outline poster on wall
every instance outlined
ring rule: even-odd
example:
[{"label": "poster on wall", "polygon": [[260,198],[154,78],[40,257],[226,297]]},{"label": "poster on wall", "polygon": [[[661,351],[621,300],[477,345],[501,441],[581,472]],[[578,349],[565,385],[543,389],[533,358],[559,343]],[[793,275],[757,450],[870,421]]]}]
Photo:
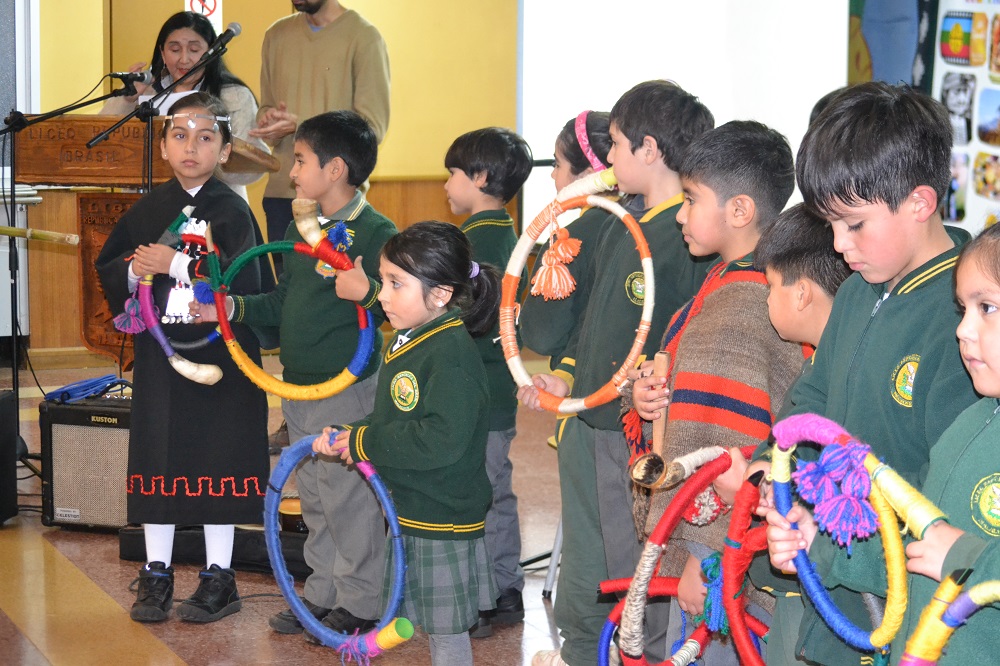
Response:
[{"label": "poster on wall", "polygon": [[200,14],[208,18],[217,34],[221,34],[224,30],[222,17],[223,11],[223,0],[182,0],[184,6],[182,11],[189,11]]},{"label": "poster on wall", "polygon": [[932,95],[943,103],[949,114],[954,134],[954,145],[951,163],[951,182],[943,204],[943,212],[946,223],[962,227],[974,234],[1000,220],[1000,0],[941,0],[936,28],[937,38]]}]

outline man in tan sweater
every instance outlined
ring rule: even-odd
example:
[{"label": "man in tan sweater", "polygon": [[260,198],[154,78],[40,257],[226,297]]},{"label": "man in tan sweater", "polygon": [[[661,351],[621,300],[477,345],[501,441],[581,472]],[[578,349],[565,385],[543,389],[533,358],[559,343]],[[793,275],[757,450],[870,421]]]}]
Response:
[{"label": "man in tan sweater", "polygon": [[[293,136],[299,121],[329,111],[350,109],[363,116],[372,127],[380,143],[388,127],[390,78],[388,57],[384,41],[376,28],[354,11],[345,8],[336,0],[292,0],[297,13],[276,21],[266,32],[262,47],[261,106],[257,116],[258,126],[250,134],[264,140],[273,147],[273,153],[281,162],[281,170],[269,176],[263,199],[269,242],[282,240],[292,216],[290,203],[296,194],[288,175],[293,163]],[[281,255],[274,255],[276,270],[280,276],[282,266]]]}]

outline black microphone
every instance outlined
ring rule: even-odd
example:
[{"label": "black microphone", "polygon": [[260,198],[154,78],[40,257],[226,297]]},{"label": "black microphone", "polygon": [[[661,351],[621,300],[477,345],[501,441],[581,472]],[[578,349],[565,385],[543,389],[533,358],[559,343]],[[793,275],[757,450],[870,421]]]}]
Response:
[{"label": "black microphone", "polygon": [[112,78],[118,79],[125,83],[129,83],[133,82],[140,83],[144,85],[150,85],[154,82],[154,77],[151,71],[145,70],[146,71],[132,72],[113,72],[108,75]]},{"label": "black microphone", "polygon": [[222,33],[202,56],[199,60],[203,61],[209,58],[217,52],[222,49],[235,37],[241,34],[242,30],[240,23],[232,22],[227,25],[226,30]]}]

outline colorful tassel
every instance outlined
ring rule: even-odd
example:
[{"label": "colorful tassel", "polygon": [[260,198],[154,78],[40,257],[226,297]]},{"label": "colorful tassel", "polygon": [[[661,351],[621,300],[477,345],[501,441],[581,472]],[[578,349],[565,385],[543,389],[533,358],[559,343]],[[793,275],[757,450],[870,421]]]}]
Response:
[{"label": "colorful tassel", "polygon": [[551,253],[551,249],[542,256],[543,266],[538,271],[532,280],[531,294],[535,296],[541,295],[546,300],[560,300],[569,296],[575,289],[575,280],[566,267],[556,256]]},{"label": "colorful tassel", "polygon": [[643,421],[635,409],[630,409],[622,416],[623,430],[626,438],[626,442],[631,452],[631,457],[630,464],[638,457],[647,453],[651,450],[651,442],[647,441],[643,434]]},{"label": "colorful tassel", "polygon": [[147,329],[141,317],[141,306],[134,294],[125,301],[124,307],[124,311],[120,314],[114,317],[113,322],[116,329],[127,334],[136,334],[141,333]]},{"label": "colorful tassel", "polygon": [[570,264],[579,253],[583,243],[578,239],[573,238],[569,236],[569,232],[564,228],[559,228],[553,235],[551,246],[548,251],[552,253],[561,262],[565,264]]},{"label": "colorful tassel", "polygon": [[335,249],[340,252],[346,252],[351,246],[353,241],[350,235],[348,234],[346,225],[343,221],[339,221],[327,231],[327,237]]},{"label": "colorful tassel", "polygon": [[708,589],[702,613],[692,618],[695,624],[705,623],[711,631],[720,633],[727,636],[729,632],[729,624],[722,601],[722,579],[721,556],[719,552],[715,552],[701,562],[701,570],[707,580],[705,585]]},{"label": "colorful tassel", "polygon": [[814,514],[818,525],[826,532],[830,534],[839,545],[846,546],[848,555],[851,554],[852,539],[857,538],[861,539],[866,538],[874,534],[878,527],[878,521],[874,511],[868,502],[845,494],[842,494],[815,507]]},{"label": "colorful tassel", "polygon": [[205,304],[214,304],[214,294],[211,285],[206,281],[199,280],[194,283],[193,288],[194,296],[198,303]]}]

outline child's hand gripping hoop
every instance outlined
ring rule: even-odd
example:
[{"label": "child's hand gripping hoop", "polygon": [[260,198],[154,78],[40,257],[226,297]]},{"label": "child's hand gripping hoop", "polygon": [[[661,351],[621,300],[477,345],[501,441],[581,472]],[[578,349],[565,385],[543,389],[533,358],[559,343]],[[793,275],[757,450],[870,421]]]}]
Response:
[{"label": "child's hand gripping hoop", "polygon": [[866,445],[854,438],[835,422],[813,414],[803,414],[786,418],[773,426],[774,444],[771,472],[776,509],[785,517],[792,506],[791,481],[791,456],[797,444],[804,441],[816,443],[825,448],[818,462],[805,464],[794,475],[801,497],[814,505],[817,524],[849,550],[851,538],[864,538],[879,530],[885,551],[888,591],[884,618],[880,626],[870,633],[855,626],[833,603],[805,551],[800,549],[794,560],[800,581],[820,615],[832,630],[845,642],[859,650],[884,654],[900,627],[907,602],[905,558],[896,516],[900,516],[908,528],[919,537],[930,524],[945,518],[944,514],[891,469],[878,461]]},{"label": "child's hand gripping hoop", "polygon": [[[733,462],[729,452],[718,447],[709,448],[718,454],[690,476],[670,503],[647,541],[632,579],[620,579],[602,582],[601,593],[612,593],[628,590],[626,597],[613,610],[605,624],[598,648],[598,664],[605,666],[616,625],[620,623],[619,642],[623,665],[628,666],[649,666],[644,654],[643,622],[647,597],[676,596],[678,578],[654,577],[658,563],[666,549],[669,538],[688,508],[703,491],[708,488],[716,477],[728,470]],[[711,639],[711,629],[703,623],[680,649],[671,658],[669,663],[675,666],[691,663],[701,652]],[[733,626],[751,630],[758,637],[767,633],[768,627],[752,616],[748,615],[738,602],[743,596],[735,595],[741,621]],[[743,502],[751,502],[742,488]],[[750,454],[753,447],[747,447],[745,453]],[[723,586],[726,573],[723,566]],[[753,644],[748,634],[747,641]],[[733,613],[728,606],[726,612]]]},{"label": "child's hand gripping hoop", "polygon": [[280,241],[256,247],[237,257],[223,276],[219,277],[220,268],[218,255],[212,242],[210,229],[206,232],[212,281],[212,292],[219,316],[219,329],[235,363],[255,385],[268,392],[286,399],[297,400],[316,400],[328,398],[342,391],[355,382],[367,366],[374,347],[375,328],[371,313],[356,304],[359,328],[358,341],[354,356],[343,371],[337,376],[319,384],[309,385],[294,385],[283,382],[265,371],[248,357],[236,339],[226,316],[225,303],[229,285],[244,265],[260,256],[272,252],[296,252],[323,261],[338,271],[353,269],[353,261],[343,252],[337,250],[321,229],[316,214],[316,202],[297,198],[292,203],[296,226],[305,242]]},{"label": "child's hand gripping hoop", "polygon": [[523,233],[513,251],[504,274],[499,319],[503,351],[509,370],[519,387],[529,387],[533,385],[529,374],[524,367],[516,339],[517,297],[521,272],[536,241],[544,230],[550,227],[553,219],[563,212],[588,205],[601,208],[616,215],[626,225],[636,242],[643,269],[645,290],[641,318],[632,347],[620,368],[608,382],[594,393],[583,398],[561,398],[543,390],[539,390],[541,406],[548,411],[571,414],[607,403],[618,396],[618,389],[625,381],[628,370],[635,366],[644,346],[650,329],[655,298],[653,265],[649,249],[643,234],[634,217],[618,204],[595,194],[611,190],[617,183],[611,168],[587,178],[578,179],[559,192],[555,200],[541,212]]},{"label": "child's hand gripping hoop", "polygon": [[265,497],[264,521],[265,535],[269,558],[276,580],[284,598],[302,625],[325,646],[335,648],[344,660],[363,663],[413,636],[413,627],[409,620],[396,616],[403,597],[406,563],[402,536],[395,508],[386,486],[369,462],[357,462],[356,466],[369,482],[381,505],[388,524],[392,543],[392,583],[386,610],[376,626],[366,633],[350,636],[335,631],[324,625],[311,614],[296,592],[292,576],[288,573],[280,542],[278,508],[281,501],[282,488],[298,464],[313,453],[312,443],[316,436],[307,436],[283,451],[272,473]]},{"label": "child's hand gripping hoop", "polygon": [[900,666],[932,666],[937,664],[948,641],[956,629],[967,621],[970,616],[984,606],[1000,601],[1000,581],[994,580],[978,584],[962,593],[963,585],[972,573],[972,569],[961,569],[942,580],[933,597],[923,611],[917,627],[906,643],[905,652],[900,661]]}]

